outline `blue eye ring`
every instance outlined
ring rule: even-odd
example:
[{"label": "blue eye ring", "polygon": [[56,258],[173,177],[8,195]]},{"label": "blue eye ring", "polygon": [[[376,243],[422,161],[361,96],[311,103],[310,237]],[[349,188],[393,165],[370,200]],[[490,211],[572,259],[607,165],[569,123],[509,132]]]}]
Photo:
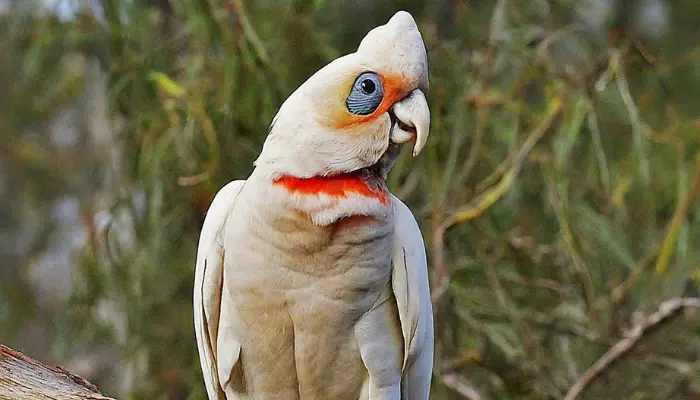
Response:
[{"label": "blue eye ring", "polygon": [[365,72],[358,76],[354,83],[350,95],[345,99],[346,106],[350,112],[356,115],[368,115],[374,112],[382,102],[384,95],[383,85],[379,76],[372,72]]}]

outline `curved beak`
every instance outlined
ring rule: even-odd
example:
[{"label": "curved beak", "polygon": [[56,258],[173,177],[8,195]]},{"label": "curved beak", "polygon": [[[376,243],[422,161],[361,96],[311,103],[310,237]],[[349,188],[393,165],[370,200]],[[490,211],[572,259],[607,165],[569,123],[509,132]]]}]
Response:
[{"label": "curved beak", "polygon": [[390,140],[395,143],[405,143],[414,140],[413,157],[417,156],[425,146],[429,133],[430,113],[427,101],[423,92],[419,89],[415,89],[406,97],[402,100],[394,104],[391,110],[398,121],[392,128],[390,135]]}]

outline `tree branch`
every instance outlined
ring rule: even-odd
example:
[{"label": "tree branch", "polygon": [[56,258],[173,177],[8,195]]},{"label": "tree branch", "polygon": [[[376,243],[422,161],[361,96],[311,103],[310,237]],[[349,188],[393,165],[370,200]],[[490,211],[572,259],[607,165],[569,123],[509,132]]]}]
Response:
[{"label": "tree branch", "polygon": [[672,298],[661,303],[657,311],[643,318],[636,322],[631,330],[625,334],[625,337],[614,345],[605,353],[590,367],[585,372],[569,390],[564,400],[573,400],[579,397],[584,390],[588,386],[612,364],[627,353],[631,348],[635,346],[647,331],[676,315],[685,308],[700,308],[700,298]]},{"label": "tree branch", "polygon": [[60,367],[46,365],[23,354],[0,344],[0,400],[78,400],[115,400],[100,394],[95,385],[78,376],[71,373]]}]

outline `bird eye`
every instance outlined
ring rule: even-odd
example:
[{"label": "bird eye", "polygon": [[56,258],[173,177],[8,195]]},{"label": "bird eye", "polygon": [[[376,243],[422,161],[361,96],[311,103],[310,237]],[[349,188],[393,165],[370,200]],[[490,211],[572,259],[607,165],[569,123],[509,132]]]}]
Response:
[{"label": "bird eye", "polygon": [[378,75],[371,72],[365,72],[358,77],[354,83],[350,94],[346,100],[346,105],[349,111],[357,115],[368,115],[375,111],[381,103],[384,95],[382,83]]}]

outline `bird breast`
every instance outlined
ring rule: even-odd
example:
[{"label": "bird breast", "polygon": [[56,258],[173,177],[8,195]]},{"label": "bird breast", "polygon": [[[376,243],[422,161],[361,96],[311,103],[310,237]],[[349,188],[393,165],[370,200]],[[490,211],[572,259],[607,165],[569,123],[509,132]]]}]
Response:
[{"label": "bird breast", "polygon": [[[231,307],[241,344],[241,355],[247,384],[252,392],[274,390],[276,394],[285,393],[285,398],[347,398],[348,393],[357,398],[367,375],[353,330],[356,323],[390,287],[393,223],[391,219],[358,216],[348,217],[328,226],[316,226],[303,214],[284,208],[269,208],[269,204],[253,197],[247,199],[242,191],[241,196],[226,223],[224,238],[224,292],[222,307]],[[387,329],[387,335],[397,334]]]}]

